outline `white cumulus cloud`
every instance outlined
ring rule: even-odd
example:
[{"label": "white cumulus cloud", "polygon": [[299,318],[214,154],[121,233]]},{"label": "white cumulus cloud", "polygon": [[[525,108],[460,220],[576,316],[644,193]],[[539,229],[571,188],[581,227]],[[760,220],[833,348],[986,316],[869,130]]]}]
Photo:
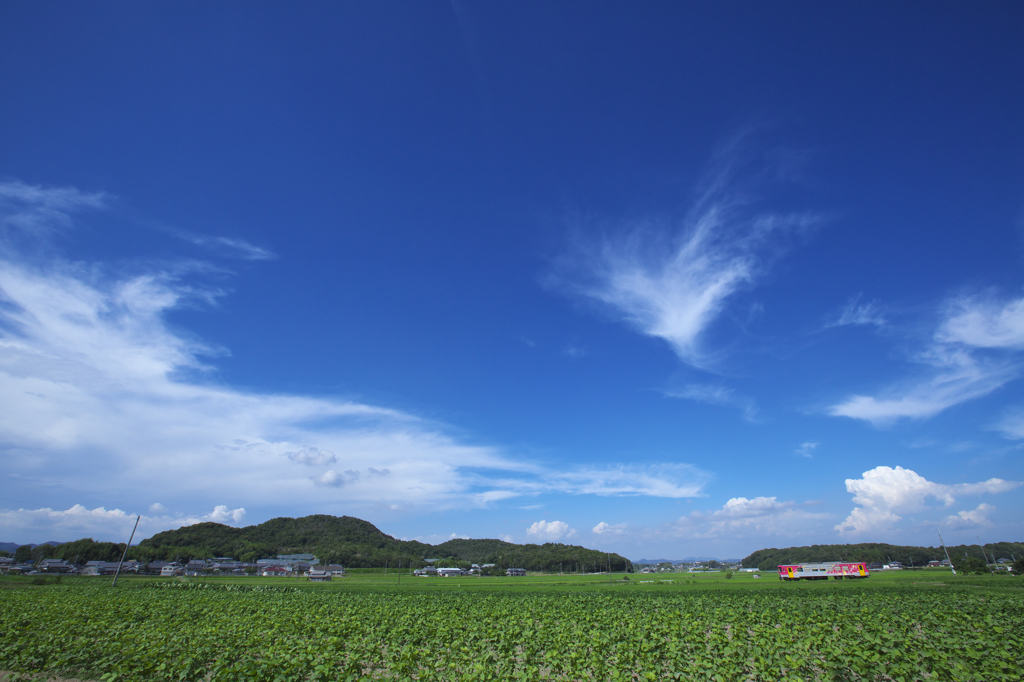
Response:
[{"label": "white cumulus cloud", "polygon": [[974,510],[968,511],[961,511],[954,515],[948,516],[945,520],[943,524],[952,528],[968,528],[990,526],[991,522],[988,517],[996,510],[994,506],[985,503],[981,503]]},{"label": "white cumulus cloud", "polygon": [[880,466],[864,473],[860,479],[846,479],[847,490],[854,495],[853,502],[857,505],[846,519],[834,528],[842,534],[884,530],[890,528],[902,519],[900,513],[910,513],[924,510],[928,499],[932,499],[948,507],[956,502],[956,496],[1003,493],[1019,487],[1022,483],[994,478],[979,483],[946,485],[929,481],[912,470],[896,467]]},{"label": "white cumulus cloud", "polygon": [[567,523],[560,521],[546,521],[542,520],[534,523],[527,529],[527,535],[535,538],[543,542],[558,542],[564,539],[570,538],[576,535],[576,530],[569,527]]},{"label": "white cumulus cloud", "polygon": [[337,457],[334,453],[314,447],[307,447],[297,451],[285,453],[287,457],[293,461],[314,466],[321,465],[331,464],[337,461]]},{"label": "white cumulus cloud", "polygon": [[140,515],[117,509],[96,508],[92,509],[77,504],[65,510],[47,508],[7,510],[0,511],[0,527],[7,536],[19,534],[61,542],[87,537],[104,541],[126,542],[138,516],[139,524],[134,538],[136,542],[157,532],[203,522],[214,522],[239,526],[244,520],[245,508],[231,509],[225,505],[217,505],[210,514],[198,516],[161,514],[165,509],[151,510],[151,515]]},{"label": "white cumulus cloud", "polygon": [[731,498],[719,509],[708,512],[695,511],[679,519],[669,526],[669,532],[682,537],[701,538],[728,538],[733,541],[741,539],[758,539],[768,536],[777,536],[795,538],[805,534],[818,527],[827,514],[811,512],[792,501],[780,501],[774,496],[761,496],[750,499],[743,497]]},{"label": "white cumulus cloud", "polygon": [[609,524],[605,522],[599,522],[592,530],[593,534],[608,536],[620,536],[627,532],[627,523],[613,524]]}]

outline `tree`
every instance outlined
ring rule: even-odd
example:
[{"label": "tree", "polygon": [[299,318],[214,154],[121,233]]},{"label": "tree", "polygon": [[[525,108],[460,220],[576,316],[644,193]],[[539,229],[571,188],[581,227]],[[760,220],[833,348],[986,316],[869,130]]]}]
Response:
[{"label": "tree", "polygon": [[17,562],[22,563],[30,561],[32,557],[32,548],[28,545],[21,545],[16,549],[14,557]]},{"label": "tree", "polygon": [[967,558],[954,560],[953,565],[957,572],[966,575],[972,574],[981,575],[989,573],[987,563],[976,557]]},{"label": "tree", "polygon": [[713,569],[719,568],[720,564],[715,560],[711,560],[707,563],[707,567]]},{"label": "tree", "polygon": [[1012,566],[1012,571],[1015,575],[1020,576],[1024,575],[1024,558],[1016,559]]},{"label": "tree", "polygon": [[57,550],[55,546],[48,544],[41,544],[43,545],[38,545],[32,549],[31,557],[33,562],[37,563],[45,559],[53,558],[53,557]]}]

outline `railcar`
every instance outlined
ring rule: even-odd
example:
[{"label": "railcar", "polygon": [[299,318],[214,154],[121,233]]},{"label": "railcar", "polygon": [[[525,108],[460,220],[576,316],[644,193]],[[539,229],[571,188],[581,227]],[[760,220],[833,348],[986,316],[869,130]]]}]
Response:
[{"label": "railcar", "polygon": [[823,563],[812,563],[792,565],[778,565],[779,580],[826,580],[830,577],[837,579],[857,579],[869,577],[869,571],[866,562],[827,562]]}]

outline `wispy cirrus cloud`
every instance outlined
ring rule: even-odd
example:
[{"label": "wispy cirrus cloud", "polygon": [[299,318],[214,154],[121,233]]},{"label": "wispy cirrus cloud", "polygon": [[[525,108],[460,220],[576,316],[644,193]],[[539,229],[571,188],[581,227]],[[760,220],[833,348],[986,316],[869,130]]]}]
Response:
[{"label": "wispy cirrus cloud", "polygon": [[30,185],[16,181],[0,182],[0,226],[26,232],[37,238],[61,228],[71,227],[72,215],[86,209],[102,209],[107,207],[109,197],[104,193],[87,193],[74,188],[46,188],[36,185]]},{"label": "wispy cirrus cloud", "polygon": [[254,245],[247,241],[239,238],[232,238],[217,236],[200,235],[182,231],[175,231],[172,233],[184,240],[204,248],[219,255],[253,261],[266,260],[272,260],[278,256],[268,249]]},{"label": "wispy cirrus cloud", "polygon": [[939,342],[977,348],[1024,350],[1024,298],[1000,301],[991,296],[972,296],[958,298],[949,303],[946,316],[935,337]]},{"label": "wispy cirrus cloud", "polygon": [[688,464],[651,464],[647,465],[615,465],[600,467],[586,467],[560,471],[549,471],[544,473],[542,482],[537,484],[541,490],[574,494],[591,494],[601,496],[647,496],[677,499],[702,496],[704,487],[712,478],[710,473]]},{"label": "wispy cirrus cloud", "polygon": [[[145,507],[155,499],[175,509],[272,507],[276,513],[336,511],[341,503],[347,511],[474,508],[540,492],[616,496],[639,495],[676,497],[700,494],[708,475],[693,466],[654,466],[554,467],[524,460],[495,446],[470,444],[450,434],[448,427],[399,410],[342,398],[248,391],[219,383],[214,359],[224,352],[167,323],[166,315],[180,306],[202,303],[201,287],[185,279],[195,271],[157,268],[123,275],[96,264],[73,264],[55,257],[26,259],[10,242],[0,245],[0,451],[9,484],[27,491],[57,491],[69,499],[116,500],[97,509]],[[58,528],[60,517],[47,514],[22,516],[26,533],[47,518]],[[93,514],[93,523],[109,522],[115,536],[120,522],[109,514]]]},{"label": "wispy cirrus cloud", "polygon": [[878,425],[885,425],[902,418],[929,418],[955,405],[987,395],[1018,377],[1022,365],[1016,352],[1024,348],[1024,298],[1001,301],[988,297],[958,297],[946,305],[937,328],[927,346],[910,359],[927,369],[919,377],[889,388],[879,396],[855,395],[828,409],[828,414],[866,420]]},{"label": "wispy cirrus cloud", "polygon": [[819,445],[819,443],[815,442],[805,442],[796,450],[796,454],[806,458],[812,458],[814,452]]},{"label": "wispy cirrus cloud", "polygon": [[708,349],[702,342],[710,326],[720,317],[733,295],[754,285],[775,258],[784,234],[819,223],[819,217],[806,213],[784,213],[752,210],[752,199],[735,189],[741,142],[739,138],[719,154],[700,196],[689,213],[681,221],[639,220],[609,231],[598,240],[580,238],[562,261],[559,282],[572,293],[593,302],[640,333],[665,341],[685,364],[704,369],[711,367],[717,351]]},{"label": "wispy cirrus cloud", "polygon": [[1005,437],[1016,440],[1024,438],[1024,408],[1016,407],[1005,412],[1003,416],[994,427],[994,430],[1002,432]]},{"label": "wispy cirrus cloud", "polygon": [[[842,534],[858,534],[888,530],[903,518],[901,514],[924,511],[927,500],[932,499],[947,507],[952,506],[958,496],[1004,493],[1020,487],[1023,483],[993,478],[983,482],[968,484],[941,484],[930,481],[912,470],[899,467],[879,466],[864,473],[860,479],[846,479],[846,489],[854,495],[853,502],[857,505],[843,522],[834,527]],[[963,521],[973,518],[970,513],[964,512]]]},{"label": "wispy cirrus cloud", "polygon": [[826,328],[846,326],[870,326],[883,327],[888,324],[882,309],[875,301],[860,303],[860,295],[852,298],[842,310],[832,319],[825,323]]},{"label": "wispy cirrus cloud", "polygon": [[689,400],[715,405],[731,407],[740,410],[744,419],[748,421],[755,421],[758,413],[758,407],[752,399],[737,394],[733,389],[720,385],[698,384],[691,384],[680,387],[668,389],[662,392],[667,397]]}]

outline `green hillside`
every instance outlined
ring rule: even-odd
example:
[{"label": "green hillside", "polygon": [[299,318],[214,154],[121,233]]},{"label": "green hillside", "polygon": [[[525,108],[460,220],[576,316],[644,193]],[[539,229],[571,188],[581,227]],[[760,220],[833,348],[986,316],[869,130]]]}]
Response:
[{"label": "green hillside", "polygon": [[367,521],[347,516],[314,515],[300,518],[276,518],[258,525],[236,528],[216,523],[202,523],[159,533],[132,548],[128,555],[147,560],[222,556],[251,561],[280,554],[313,553],[323,562],[337,563],[350,567],[410,566],[415,567],[426,565],[425,559],[450,559],[446,563],[494,563],[500,567],[517,566],[532,570],[605,570],[610,563],[613,571],[629,570],[632,564],[624,557],[581,547],[554,543],[518,545],[494,539],[453,539],[437,546],[413,541],[400,541],[384,533]]},{"label": "green hillside", "polygon": [[[840,545],[817,545],[779,549],[775,548],[758,550],[744,559],[742,565],[746,568],[758,568],[762,570],[774,570],[780,565],[832,561],[899,562],[906,566],[921,566],[929,561],[946,559],[942,547],[901,546],[879,543],[863,543]],[[1024,557],[1024,543],[1000,542],[984,545],[989,559]],[[966,556],[982,559],[982,549],[977,545],[947,546],[950,558],[955,562]]]}]

